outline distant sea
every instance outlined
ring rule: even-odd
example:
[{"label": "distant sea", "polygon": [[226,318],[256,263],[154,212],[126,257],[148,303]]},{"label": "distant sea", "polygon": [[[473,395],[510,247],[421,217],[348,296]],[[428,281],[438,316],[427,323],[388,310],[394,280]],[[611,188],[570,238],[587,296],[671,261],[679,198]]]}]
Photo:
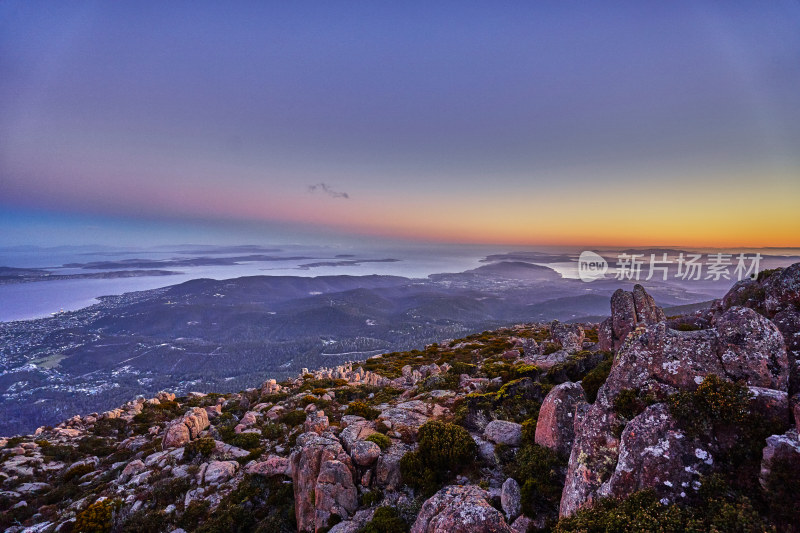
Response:
[{"label": "distant sea", "polygon": [[[227,279],[245,276],[268,275],[272,276],[387,275],[422,278],[434,273],[459,272],[481,266],[480,260],[489,254],[506,250],[470,247],[396,247],[389,249],[362,249],[327,247],[307,247],[293,246],[279,251],[216,253],[210,248],[199,253],[160,250],[58,249],[0,249],[0,266],[23,268],[43,268],[55,274],[70,274],[104,272],[112,269],[92,270],[77,268],[63,268],[64,264],[137,259],[160,260],[212,257],[216,258],[249,255],[253,253],[279,257],[306,257],[310,259],[292,259],[276,261],[255,261],[223,266],[164,266],[159,269],[181,272],[175,275],[103,279],[82,279],[41,281],[0,285],[0,322],[41,318],[60,311],[76,310],[97,303],[96,297],[158,288],[173,285],[200,278]],[[394,262],[368,262],[352,265],[300,267],[307,263],[349,261],[359,259],[398,259]],[[136,267],[121,267],[113,270],[132,270]]]}]

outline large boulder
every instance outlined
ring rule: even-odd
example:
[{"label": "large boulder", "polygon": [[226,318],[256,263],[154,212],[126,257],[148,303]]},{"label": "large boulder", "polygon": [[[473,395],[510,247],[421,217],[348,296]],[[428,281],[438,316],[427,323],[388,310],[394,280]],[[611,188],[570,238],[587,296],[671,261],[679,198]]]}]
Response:
[{"label": "large boulder", "polygon": [[492,420],[486,427],[484,431],[484,438],[497,444],[503,444],[511,446],[520,446],[522,438],[522,427],[520,424],[503,420]]},{"label": "large boulder", "polygon": [[328,525],[332,515],[336,515],[341,519],[346,519],[354,513],[358,506],[357,490],[353,482],[352,474],[349,468],[341,462],[336,460],[330,460],[322,463],[315,487],[315,522],[317,530]]},{"label": "large boulder", "polygon": [[564,455],[569,455],[574,438],[575,412],[577,407],[587,402],[582,386],[577,383],[567,382],[556,386],[547,395],[540,409],[535,435],[536,444],[552,449]]},{"label": "large boulder", "polygon": [[204,471],[203,478],[204,483],[209,484],[219,484],[224,482],[231,478],[236,472],[239,466],[239,464],[235,461],[212,461]]},{"label": "large boulder", "polygon": [[298,531],[314,531],[317,526],[322,527],[328,524],[316,524],[317,509],[315,503],[315,494],[318,478],[322,465],[328,461],[337,461],[349,467],[351,460],[337,439],[331,435],[321,435],[311,432],[300,435],[297,440],[297,445],[290,457],[290,468],[293,484],[296,520]]},{"label": "large boulder", "polygon": [[637,491],[647,488],[654,488],[661,498],[671,502],[683,500],[699,486],[699,475],[708,472],[714,461],[710,452],[680,431],[665,404],[655,404],[646,409],[628,424],[622,434],[616,466],[608,481],[598,489],[597,496],[605,497],[625,498]]},{"label": "large boulder", "polygon": [[180,418],[170,423],[166,429],[162,444],[164,448],[177,447],[183,446],[191,440],[199,437],[201,432],[209,427],[209,420],[207,410],[195,406]]},{"label": "large boulder", "polygon": [[425,501],[411,529],[411,533],[512,533],[501,512],[491,506],[488,492],[476,486],[447,486]]},{"label": "large boulder", "polygon": [[724,312],[715,322],[715,328],[719,338],[718,350],[726,375],[735,380],[745,380],[749,385],[787,391],[789,372],[789,366],[783,336],[775,324],[750,308],[735,306]]},{"label": "large boulder", "polygon": [[364,439],[375,432],[372,423],[360,417],[355,417],[351,415],[346,415],[351,419],[347,421],[347,426],[343,428],[339,434],[339,438],[343,445],[345,450],[350,452],[354,443]]},{"label": "large boulder", "polygon": [[632,292],[627,292],[619,288],[611,297],[611,317],[602,323],[599,329],[599,348],[603,350],[617,350],[622,344],[630,333],[634,331],[638,325],[650,325],[666,320],[663,310],[657,306],[652,298],[641,285],[636,284]]},{"label": "large boulder", "polygon": [[357,440],[351,447],[351,457],[355,463],[361,466],[369,466],[377,460],[381,453],[380,447],[372,441]]},{"label": "large boulder", "polygon": [[167,426],[162,442],[163,448],[171,448],[184,446],[190,442],[191,436],[189,428],[180,420]]},{"label": "large boulder", "polygon": [[329,420],[322,410],[318,410],[309,412],[304,423],[304,432],[313,432],[319,434],[321,434],[327,430],[329,426]]},{"label": "large boulder", "polygon": [[[620,347],[608,378],[599,391],[597,398],[576,423],[576,430],[560,507],[561,515],[569,515],[603,495],[618,496],[626,492],[629,485],[644,488],[647,483],[654,482],[655,477],[644,474],[633,481],[621,471],[611,483],[620,452],[620,430],[626,422],[615,412],[614,401],[623,390],[633,390],[659,398],[684,390],[694,390],[709,375],[713,374],[729,380],[740,379],[760,393],[755,401],[762,402],[772,412],[786,412],[784,396],[787,386],[788,367],[783,346],[779,344],[780,334],[772,323],[750,310],[734,307],[717,317],[715,327],[707,330],[682,332],[669,329],[664,321],[636,329]],[[691,468],[694,460],[690,453],[682,461],[682,468]],[[725,353],[738,353],[743,356],[736,361],[726,361]],[[749,336],[737,336],[734,323]],[[772,392],[760,391],[766,385]]]}]

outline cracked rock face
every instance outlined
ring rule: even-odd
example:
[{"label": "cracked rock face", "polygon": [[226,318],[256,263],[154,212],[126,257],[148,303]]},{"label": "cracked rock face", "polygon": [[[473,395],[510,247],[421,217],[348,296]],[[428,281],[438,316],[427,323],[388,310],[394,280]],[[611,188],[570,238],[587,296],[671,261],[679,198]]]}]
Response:
[{"label": "cracked rock face", "polygon": [[686,499],[698,486],[700,475],[708,471],[713,462],[713,456],[698,443],[688,438],[678,429],[665,404],[654,404],[634,418],[626,427],[621,437],[618,459],[614,471],[609,480],[599,488],[598,493],[600,497],[610,496],[623,498],[645,488],[654,488],[659,496],[671,502]]},{"label": "cracked rock face", "polygon": [[[320,492],[325,494],[323,507],[316,504],[318,478],[325,462],[334,461],[345,466],[349,472],[350,482],[348,486],[343,486],[343,490],[349,494],[349,485],[353,485],[352,476],[350,472],[350,458],[335,437],[312,433],[301,434],[297,440],[298,445],[290,457],[290,466],[295,502],[295,511],[298,531],[311,531],[328,524],[316,524],[317,517],[327,514],[341,514],[335,511],[347,510],[347,495],[340,498],[334,492],[333,487],[322,487]],[[344,480],[345,477],[339,466],[327,466],[325,472],[323,485],[330,485],[332,480]]]},{"label": "cracked rock face", "polygon": [[489,493],[476,486],[448,486],[442,489],[424,503],[411,529],[411,533],[510,533],[513,532],[504,519],[502,513],[489,504]]},{"label": "cracked rock face", "polygon": [[[759,393],[755,399],[776,412],[785,412],[789,367],[782,336],[774,324],[754,311],[743,307],[732,307],[719,315],[711,329],[683,332],[669,329],[664,322],[636,327],[619,346],[619,350],[606,383],[600,388],[596,402],[585,411],[576,427],[559,514],[566,516],[604,496],[627,497],[632,491],[653,487],[673,501],[680,499],[695,479],[684,479],[690,470],[700,471],[704,466],[679,437],[665,406],[653,406],[626,425],[613,408],[614,401],[621,391],[628,389],[652,393],[659,398],[683,390],[694,390],[710,374],[729,380],[742,380]],[[617,291],[611,305],[623,320],[617,321],[620,333],[632,323],[629,318],[638,315],[637,302],[650,302],[649,297],[624,296]],[[664,455],[656,456],[646,450],[657,450],[664,447]]]}]

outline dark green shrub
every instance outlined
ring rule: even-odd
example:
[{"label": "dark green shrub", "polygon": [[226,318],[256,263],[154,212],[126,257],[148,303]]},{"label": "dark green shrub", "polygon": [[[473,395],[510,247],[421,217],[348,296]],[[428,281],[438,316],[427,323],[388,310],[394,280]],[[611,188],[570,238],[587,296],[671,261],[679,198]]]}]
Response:
[{"label": "dark green shrub", "polygon": [[368,436],[365,440],[372,442],[378,445],[382,451],[388,448],[391,444],[391,439],[385,435],[380,433],[375,433]]},{"label": "dark green shrub", "polygon": [[361,503],[363,506],[370,507],[380,502],[383,498],[383,493],[380,489],[375,489],[365,492],[361,497]]},{"label": "dark green shrub", "polygon": [[258,448],[260,445],[260,435],[256,433],[242,433],[238,434],[234,434],[224,440],[229,444],[249,451]]},{"label": "dark green shrub", "polygon": [[790,531],[792,527],[800,527],[800,506],[798,506],[798,495],[800,495],[800,459],[792,461],[786,458],[774,458],[772,462],[769,476],[767,477],[765,491],[769,506],[769,512],[775,523],[779,525],[781,530]]},{"label": "dark green shrub", "polygon": [[456,376],[460,376],[462,374],[466,374],[472,376],[477,372],[477,365],[469,363],[459,361],[455,361],[451,364],[451,368],[448,372],[455,374]]},{"label": "dark green shrub", "polygon": [[[202,533],[293,533],[296,529],[292,485],[283,482],[278,475],[270,478],[247,475],[231,493],[226,496],[215,511],[195,531]],[[197,515],[201,514],[201,508],[193,511]]]},{"label": "dark green shrub", "polygon": [[282,438],[285,434],[284,429],[280,424],[270,422],[266,422],[261,428],[262,433],[262,437],[268,440],[277,440]]},{"label": "dark green shrub", "polygon": [[94,471],[94,467],[89,464],[80,464],[69,469],[63,474],[62,478],[62,482],[67,482],[78,479],[84,475]]},{"label": "dark green shrub", "polygon": [[469,394],[463,400],[457,401],[454,408],[457,422],[473,430],[480,430],[490,420],[496,419],[513,421],[519,423],[531,418],[537,418],[541,404],[552,385],[536,382],[527,377],[512,381],[504,385],[496,392],[477,393]]},{"label": "dark green shrub", "polygon": [[409,527],[405,520],[400,515],[397,510],[392,507],[384,507],[377,508],[374,514],[372,520],[359,529],[356,533],[408,533]]},{"label": "dark green shrub", "polygon": [[346,415],[351,415],[360,416],[368,420],[374,420],[381,412],[373,408],[361,401],[353,401],[348,406],[344,413]]},{"label": "dark green shrub", "polygon": [[301,424],[305,421],[306,417],[306,413],[301,410],[292,410],[284,413],[278,418],[279,422],[285,424],[290,427],[294,427]]},{"label": "dark green shrub", "polygon": [[127,430],[127,423],[124,419],[116,418],[108,418],[97,420],[94,425],[93,433],[98,436],[102,436],[125,435]]},{"label": "dark green shrub", "polygon": [[43,456],[48,457],[60,462],[73,462],[78,460],[81,456],[81,454],[76,447],[68,445],[53,445],[46,441],[42,441],[40,445],[40,450]]},{"label": "dark green shrub", "polygon": [[104,438],[100,437],[87,436],[81,439],[78,444],[78,451],[86,455],[93,455],[101,458],[112,454],[117,449],[112,442]]},{"label": "dark green shrub", "polygon": [[595,368],[588,372],[581,382],[583,388],[588,402],[593,404],[596,400],[599,388],[604,384],[610,373],[613,363],[613,359],[609,358],[598,364]]},{"label": "dark green shrub", "polygon": [[708,375],[695,391],[683,391],[670,396],[668,400],[671,413],[692,436],[707,434],[721,424],[740,426],[748,419],[751,394],[746,386],[726,381],[715,375]]},{"label": "dark green shrub", "polygon": [[673,329],[678,331],[682,331],[686,332],[691,331],[697,331],[701,329],[702,328],[697,325],[689,323],[680,323],[682,324],[678,324],[671,329]]},{"label": "dark green shrub", "polygon": [[613,405],[615,412],[623,418],[630,421],[645,410],[648,406],[656,403],[655,399],[650,395],[641,396],[639,391],[631,389],[622,389],[614,400]]},{"label": "dark green shrub", "polygon": [[164,479],[154,482],[150,487],[150,500],[154,502],[156,506],[163,507],[172,503],[175,503],[178,499],[182,499],[191,486],[189,478],[172,478]]},{"label": "dark green shrub", "polygon": [[652,490],[638,492],[625,499],[603,499],[592,507],[580,510],[571,517],[561,519],[554,529],[555,533],[582,532],[641,532],[664,533],[702,532],[725,533],[758,533],[774,531],[758,514],[749,499],[731,494],[728,486],[714,478],[706,478],[701,493],[692,506],[663,505]]},{"label": "dark green shrub", "polygon": [[143,509],[133,514],[125,520],[121,528],[121,533],[160,533],[165,530],[168,522],[166,514],[162,511],[149,510]]},{"label": "dark green shrub", "polygon": [[542,513],[552,513],[557,512],[564,484],[567,462],[567,458],[562,456],[550,449],[531,443],[526,443],[519,450],[516,455],[505,453],[500,456],[505,474],[517,480],[521,487],[521,502],[524,513],[529,516],[536,516]]},{"label": "dark green shrub", "polygon": [[417,450],[404,455],[400,462],[400,470],[404,481],[407,485],[419,489],[426,495],[431,495],[445,482],[452,476],[471,466],[475,460],[477,446],[467,430],[457,425],[438,421],[430,421],[419,428],[419,445]]},{"label": "dark green shrub", "polygon": [[205,521],[210,504],[207,500],[193,500],[186,509],[178,521],[178,525],[183,529],[187,531],[192,531],[196,529],[201,522]]},{"label": "dark green shrub", "polygon": [[185,461],[191,461],[197,458],[207,458],[215,451],[215,441],[211,438],[202,438],[189,442],[184,449],[184,455],[183,457]]}]

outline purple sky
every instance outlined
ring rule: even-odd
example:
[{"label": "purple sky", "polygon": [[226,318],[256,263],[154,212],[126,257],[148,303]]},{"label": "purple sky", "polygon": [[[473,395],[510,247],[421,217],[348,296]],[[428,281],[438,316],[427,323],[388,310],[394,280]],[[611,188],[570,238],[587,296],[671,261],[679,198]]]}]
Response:
[{"label": "purple sky", "polygon": [[[41,228],[60,226],[58,241],[85,241],[84,219],[106,220],[108,232],[91,238],[116,240],[118,229],[171,225],[174,235],[192,224],[263,224],[265,238],[316,233],[323,226],[344,235],[492,242],[605,242],[680,244],[683,237],[708,244],[800,244],[800,49],[800,5],[796,2],[606,2],[602,3],[540,2],[515,3],[415,2],[4,2],[0,9],[0,245],[43,240]],[[609,210],[630,212],[607,216],[607,225],[592,222]],[[638,232],[622,227],[628,222],[644,226]],[[776,241],[757,238],[778,231]]]}]

